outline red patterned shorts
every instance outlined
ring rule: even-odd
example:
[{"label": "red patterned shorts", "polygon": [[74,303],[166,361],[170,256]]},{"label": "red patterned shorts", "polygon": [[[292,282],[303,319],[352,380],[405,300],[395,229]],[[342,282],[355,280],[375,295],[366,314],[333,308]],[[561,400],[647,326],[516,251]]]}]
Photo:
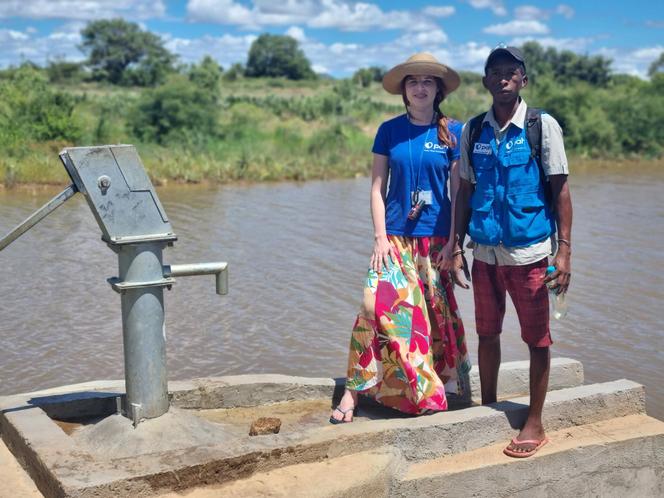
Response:
[{"label": "red patterned shorts", "polygon": [[548,291],[543,281],[548,263],[546,257],[538,262],[521,266],[498,266],[474,260],[472,270],[477,334],[481,336],[494,336],[501,333],[505,309],[506,293],[509,293],[516,310],[521,328],[521,338],[531,347],[546,347],[552,344],[549,326],[549,304]]}]

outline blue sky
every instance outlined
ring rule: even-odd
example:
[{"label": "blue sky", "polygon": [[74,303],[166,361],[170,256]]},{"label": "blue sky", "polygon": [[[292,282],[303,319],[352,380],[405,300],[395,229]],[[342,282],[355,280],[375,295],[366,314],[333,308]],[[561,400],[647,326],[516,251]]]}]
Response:
[{"label": "blue sky", "polygon": [[26,59],[42,64],[51,59],[81,60],[84,56],[78,49],[81,28],[90,20],[117,17],[132,21],[161,36],[170,50],[178,54],[182,62],[194,62],[209,54],[226,67],[235,62],[244,63],[251,43],[261,33],[289,34],[297,39],[316,71],[339,77],[349,76],[358,68],[373,65],[392,67],[417,51],[428,51],[455,69],[480,71],[490,49],[499,43],[520,44],[528,40],[584,54],[607,56],[613,60],[613,71],[645,76],[649,65],[664,49],[664,2],[653,0],[585,2],[483,0],[431,1],[413,0],[407,1],[283,0],[0,0],[0,67],[17,64]]}]

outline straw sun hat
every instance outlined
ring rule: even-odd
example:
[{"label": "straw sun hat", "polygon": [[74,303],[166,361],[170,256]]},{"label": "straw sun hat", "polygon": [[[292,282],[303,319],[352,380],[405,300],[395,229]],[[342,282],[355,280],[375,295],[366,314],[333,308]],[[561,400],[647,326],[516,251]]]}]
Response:
[{"label": "straw sun hat", "polygon": [[414,55],[409,58],[403,63],[399,64],[391,69],[384,75],[382,83],[385,90],[392,94],[401,94],[402,90],[401,85],[404,78],[410,75],[429,75],[441,78],[444,84],[445,95],[447,95],[456,89],[460,83],[459,75],[454,70],[438,61],[435,57],[428,53],[422,52]]}]

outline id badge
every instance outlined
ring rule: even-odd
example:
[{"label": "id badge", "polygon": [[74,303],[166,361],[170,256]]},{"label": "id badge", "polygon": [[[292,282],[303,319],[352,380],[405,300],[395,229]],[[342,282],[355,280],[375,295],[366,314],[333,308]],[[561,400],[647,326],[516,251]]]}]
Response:
[{"label": "id badge", "polygon": [[411,192],[411,197],[413,205],[421,201],[423,201],[425,205],[432,205],[432,191],[430,190],[424,191],[420,190],[415,192]]}]

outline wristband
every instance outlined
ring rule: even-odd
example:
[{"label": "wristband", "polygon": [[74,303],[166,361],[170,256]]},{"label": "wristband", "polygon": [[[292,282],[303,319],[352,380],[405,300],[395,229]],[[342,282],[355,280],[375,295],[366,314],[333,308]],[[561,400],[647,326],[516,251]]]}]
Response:
[{"label": "wristband", "polygon": [[559,244],[562,243],[566,245],[570,248],[571,248],[571,244],[569,240],[561,238],[558,238],[557,241]]}]

